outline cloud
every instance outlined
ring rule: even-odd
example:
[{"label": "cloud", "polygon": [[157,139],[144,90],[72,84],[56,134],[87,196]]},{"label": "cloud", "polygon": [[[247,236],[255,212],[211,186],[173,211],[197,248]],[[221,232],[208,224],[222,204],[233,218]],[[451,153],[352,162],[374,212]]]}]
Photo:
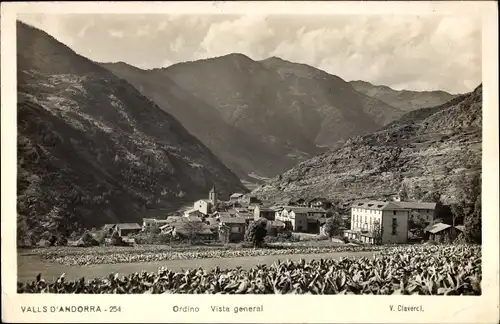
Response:
[{"label": "cloud", "polygon": [[123,31],[113,30],[109,30],[108,33],[111,37],[116,38],[122,38],[124,37],[124,33]]},{"label": "cloud", "polygon": [[95,20],[93,19],[91,19],[88,23],[83,26],[77,34],[77,37],[80,38],[84,37],[87,31],[91,28],[95,26]]},{"label": "cloud", "polygon": [[233,20],[210,24],[210,27],[200,45],[200,50],[198,53],[199,58],[204,58],[214,56],[219,56],[231,53],[238,52],[246,54],[255,59],[262,59],[267,55],[265,46],[267,41],[271,40],[274,35],[274,31],[267,25],[266,16],[243,16]]},{"label": "cloud", "polygon": [[159,22],[157,29],[158,31],[162,31],[166,30],[168,23],[167,21],[163,21]]},{"label": "cloud", "polygon": [[67,34],[64,25],[64,20],[58,19],[58,15],[40,14],[18,14],[18,19],[30,25],[43,30],[56,39],[61,42],[69,46],[72,46],[74,42],[74,36]]},{"label": "cloud", "polygon": [[144,25],[136,30],[135,35],[135,36],[140,37],[149,36],[151,33],[151,27],[148,25]]},{"label": "cloud", "polygon": [[183,36],[178,36],[170,45],[170,50],[174,52],[179,52],[181,48],[185,45],[185,41]]},{"label": "cloud", "polygon": [[467,16],[409,15],[269,15],[236,15],[218,14],[170,15],[162,14],[140,15],[61,15],[25,15],[26,22],[44,30],[79,53],[97,61],[124,61],[130,64],[149,68],[160,67],[180,62],[225,55],[231,53],[242,53],[256,60],[277,56],[290,61],[312,65],[347,80],[363,80],[392,87],[419,90],[440,89],[456,93],[470,91],[481,82],[481,23],[472,14]]},{"label": "cloud", "polygon": [[[384,84],[398,88],[403,87],[417,90],[442,89],[454,92],[469,91],[481,82],[481,52],[480,23],[464,17],[431,18],[411,17],[364,17],[358,20],[353,19],[349,24],[308,30],[302,28],[297,31],[295,39],[282,40],[271,53],[276,56],[312,65],[350,81],[359,79],[378,84]],[[457,73],[463,76],[457,78]]]}]

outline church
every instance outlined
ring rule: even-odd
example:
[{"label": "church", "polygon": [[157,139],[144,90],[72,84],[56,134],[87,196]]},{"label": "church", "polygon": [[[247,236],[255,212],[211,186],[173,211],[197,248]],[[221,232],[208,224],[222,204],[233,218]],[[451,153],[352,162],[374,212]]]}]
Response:
[{"label": "church", "polygon": [[212,213],[216,211],[218,203],[218,193],[214,185],[210,191],[209,194],[209,198],[207,199],[202,199],[195,202],[194,203],[193,208],[194,210],[199,212],[204,215],[207,215]]}]

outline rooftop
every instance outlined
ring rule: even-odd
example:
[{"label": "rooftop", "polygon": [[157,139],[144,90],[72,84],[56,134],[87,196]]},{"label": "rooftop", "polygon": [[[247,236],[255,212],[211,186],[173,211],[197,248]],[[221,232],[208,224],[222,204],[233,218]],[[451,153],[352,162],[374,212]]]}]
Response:
[{"label": "rooftop", "polygon": [[238,198],[244,196],[242,193],[234,193],[229,197],[232,198]]},{"label": "rooftop", "polygon": [[219,218],[221,225],[222,223],[231,224],[245,224],[246,222],[246,218],[240,217],[220,217],[220,220]]},{"label": "rooftop", "polygon": [[308,203],[319,201],[320,202],[329,202],[329,200],[325,198],[312,198],[314,199],[310,199],[309,198]]},{"label": "rooftop", "polygon": [[364,200],[360,201],[354,201],[351,207],[354,208],[372,209],[379,210],[397,210],[418,209],[434,209],[437,203],[421,202],[401,202],[391,201],[369,200]]},{"label": "rooftop", "polygon": [[294,212],[295,213],[306,213],[318,211],[316,210],[311,208],[305,207],[301,207],[287,206],[285,208]]},{"label": "rooftop", "polygon": [[404,208],[411,209],[435,209],[436,205],[436,203],[428,202],[395,202]]},{"label": "rooftop", "polygon": [[427,226],[424,230],[424,232],[428,232],[434,234],[442,231],[447,229],[451,227],[451,225],[446,224],[442,223],[438,223],[436,224]]},{"label": "rooftop", "polygon": [[120,223],[115,225],[120,229],[142,229],[142,225],[141,227],[138,223]]}]

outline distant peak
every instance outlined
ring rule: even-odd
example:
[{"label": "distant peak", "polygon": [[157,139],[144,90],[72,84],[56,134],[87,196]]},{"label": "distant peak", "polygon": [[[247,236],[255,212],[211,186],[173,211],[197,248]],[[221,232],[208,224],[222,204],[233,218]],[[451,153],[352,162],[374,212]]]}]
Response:
[{"label": "distant peak", "polygon": [[281,58],[276,56],[272,56],[266,59],[264,60],[274,60],[285,61]]},{"label": "distant peak", "polygon": [[[271,62],[288,63],[293,63],[277,56],[272,56],[263,60],[260,61],[263,62]],[[295,64],[299,64],[301,63],[297,63]]]},{"label": "distant peak", "polygon": [[107,65],[124,66],[130,68],[137,69],[141,69],[137,67],[123,61],[118,61],[116,62],[102,62],[97,64],[103,65]]}]

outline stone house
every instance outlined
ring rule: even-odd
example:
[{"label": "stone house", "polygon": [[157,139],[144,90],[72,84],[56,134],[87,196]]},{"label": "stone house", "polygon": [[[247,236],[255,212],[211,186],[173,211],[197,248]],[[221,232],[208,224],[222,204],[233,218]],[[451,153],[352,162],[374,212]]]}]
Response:
[{"label": "stone house", "polygon": [[225,233],[226,237],[222,240],[229,242],[239,242],[244,240],[245,231],[247,226],[247,219],[240,217],[220,217],[219,220],[220,228],[220,232]]},{"label": "stone house", "polygon": [[142,231],[142,227],[137,223],[118,223],[114,228],[115,231],[117,231],[120,237],[126,237],[130,235],[134,235],[137,234]]},{"label": "stone house", "polygon": [[271,221],[275,220],[275,209],[274,209],[270,207],[260,206],[256,206],[254,210],[254,220],[258,220],[260,218],[264,218],[270,221]]}]

